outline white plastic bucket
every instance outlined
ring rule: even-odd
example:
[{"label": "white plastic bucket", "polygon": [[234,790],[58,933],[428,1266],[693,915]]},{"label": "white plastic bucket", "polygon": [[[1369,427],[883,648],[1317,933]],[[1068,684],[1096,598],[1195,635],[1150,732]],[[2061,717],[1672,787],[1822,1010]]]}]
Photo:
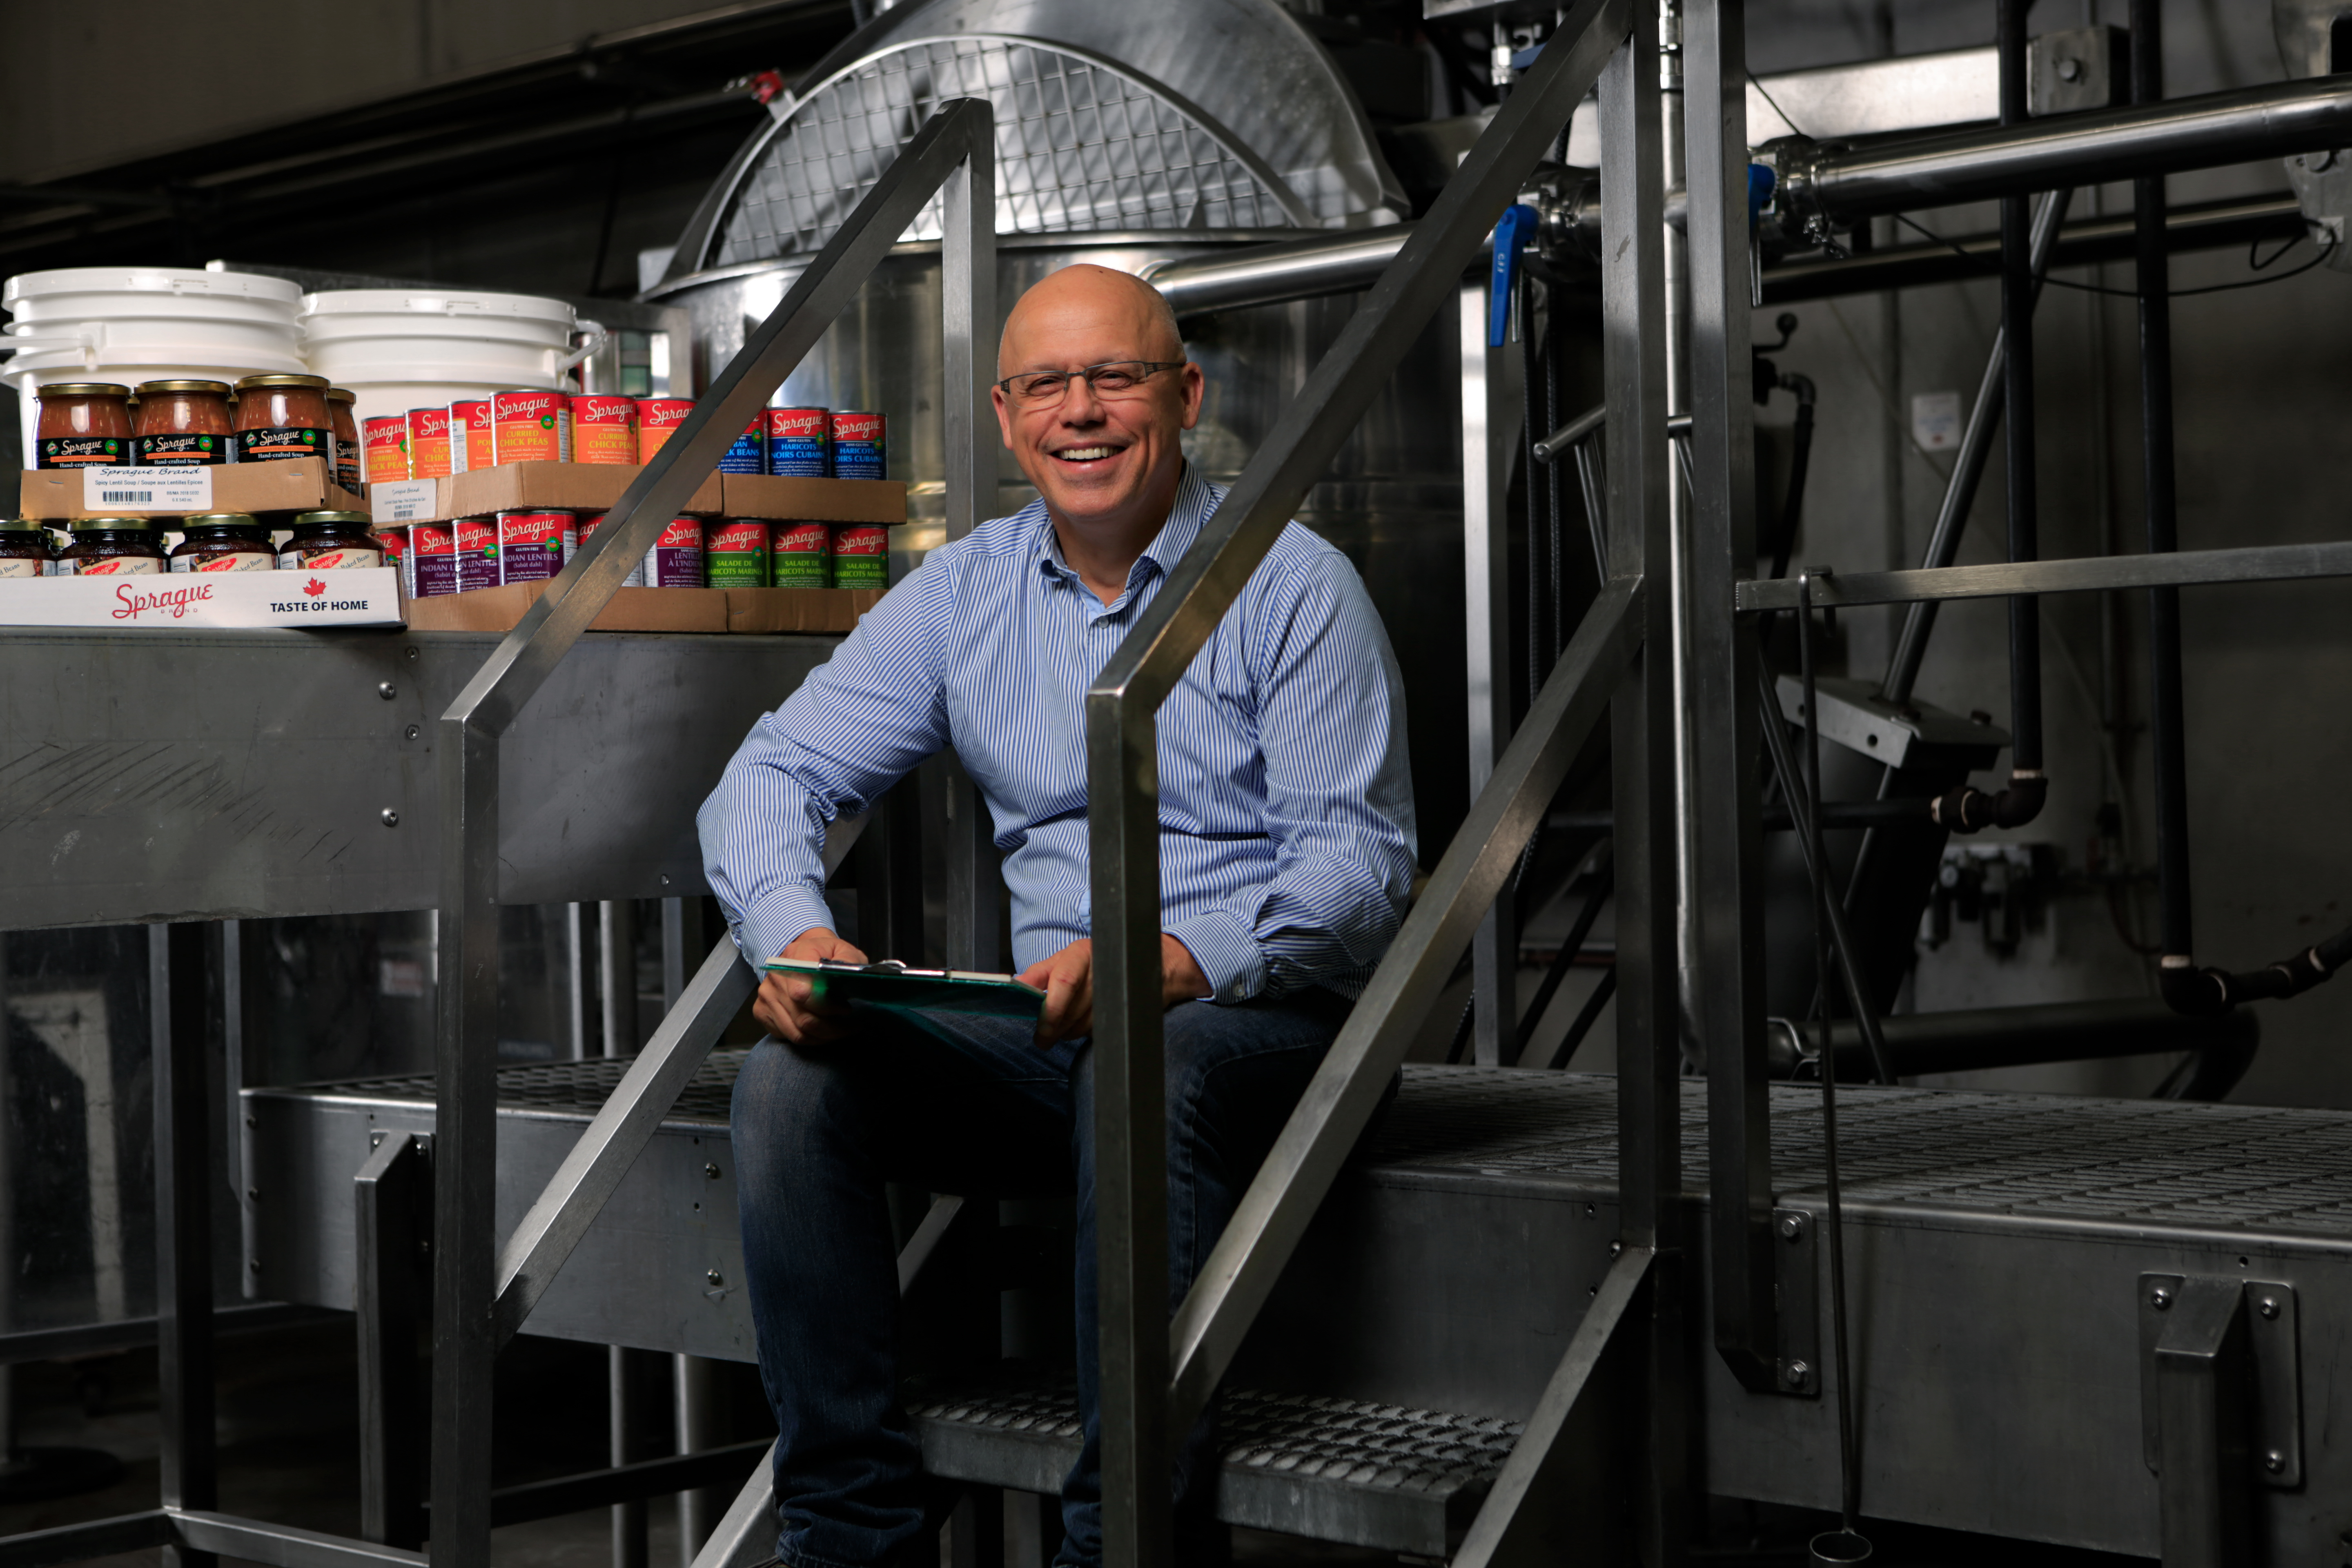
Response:
[{"label": "white plastic bucket", "polygon": [[101,380],[131,384],[161,378],[201,378],[233,382],[245,374],[304,373],[295,317],[300,291],[292,281],[260,275],[183,268],[110,267],[64,269],[19,275],[0,285],[0,304],[15,317],[0,344],[9,357],[0,373],[19,395],[25,451],[33,450],[37,387],[58,382]]},{"label": "white plastic bucket", "polygon": [[578,324],[572,308],[560,300],[523,295],[452,290],[354,289],[323,291],[302,297],[299,318],[310,370],[355,393],[358,417],[389,416],[464,396],[510,389],[559,388],[561,377],[597,345],[593,342],[575,351],[571,341]]}]

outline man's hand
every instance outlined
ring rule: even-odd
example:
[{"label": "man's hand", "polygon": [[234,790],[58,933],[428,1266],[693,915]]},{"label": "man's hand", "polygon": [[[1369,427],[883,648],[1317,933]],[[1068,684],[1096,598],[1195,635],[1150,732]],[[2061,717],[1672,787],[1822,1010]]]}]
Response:
[{"label": "man's hand", "polygon": [[[1028,967],[1017,978],[1024,984],[1047,993],[1035,1031],[1035,1043],[1042,1047],[1092,1033],[1092,957],[1090,939],[1079,939],[1049,958]],[[1163,1009],[1184,1000],[1207,997],[1213,991],[1187,947],[1171,934],[1161,933],[1161,998]]]},{"label": "man's hand", "polygon": [[[793,1044],[812,1046],[834,1043],[846,1037],[839,1019],[846,1016],[847,1008],[841,1005],[820,1005],[814,1002],[812,984],[807,978],[766,972],[754,1002],[754,1017],[778,1037]],[[800,960],[834,960],[864,963],[867,956],[826,928],[818,927],[803,933],[785,948],[781,957]]]}]

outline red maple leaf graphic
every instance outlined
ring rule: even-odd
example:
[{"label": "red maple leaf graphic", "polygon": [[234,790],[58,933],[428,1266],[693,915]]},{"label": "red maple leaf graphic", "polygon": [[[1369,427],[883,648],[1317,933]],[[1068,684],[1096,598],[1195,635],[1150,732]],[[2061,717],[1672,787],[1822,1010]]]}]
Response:
[{"label": "red maple leaf graphic", "polygon": [[326,584],[314,576],[307,582],[304,590],[307,595],[315,596],[322,595],[326,590]]}]

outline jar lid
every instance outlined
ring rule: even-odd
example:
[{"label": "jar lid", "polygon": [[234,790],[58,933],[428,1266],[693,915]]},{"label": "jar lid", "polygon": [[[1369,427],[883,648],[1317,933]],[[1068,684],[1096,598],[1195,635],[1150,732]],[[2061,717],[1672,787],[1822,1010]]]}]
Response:
[{"label": "jar lid", "polygon": [[292,526],[298,530],[309,527],[337,525],[346,526],[354,525],[366,527],[374,521],[371,513],[359,511],[321,510],[300,512],[292,519]]},{"label": "jar lid", "polygon": [[117,384],[93,383],[55,383],[36,389],[36,398],[45,398],[55,395],[74,396],[100,396],[129,397],[131,392],[128,386]]},{"label": "jar lid", "polygon": [[227,383],[199,379],[168,379],[140,384],[136,389],[139,395],[165,393],[196,393],[226,396],[231,390]]},{"label": "jar lid", "polygon": [[261,526],[257,518],[250,514],[236,512],[212,512],[191,515],[184,519],[183,529],[237,527],[257,529]]},{"label": "jar lid", "polygon": [[46,528],[34,521],[16,518],[0,518],[0,533],[14,533],[46,534]]},{"label": "jar lid", "polygon": [[73,519],[68,525],[70,531],[78,532],[109,530],[126,530],[147,531],[153,529],[156,519],[147,516],[118,516],[114,517],[92,517]]},{"label": "jar lid", "polygon": [[330,387],[326,394],[327,400],[331,403],[355,404],[356,396],[355,393],[348,389],[334,387]]},{"label": "jar lid", "polygon": [[268,374],[241,377],[236,384],[238,391],[255,388],[295,388],[327,389],[331,384],[326,377],[303,374]]}]

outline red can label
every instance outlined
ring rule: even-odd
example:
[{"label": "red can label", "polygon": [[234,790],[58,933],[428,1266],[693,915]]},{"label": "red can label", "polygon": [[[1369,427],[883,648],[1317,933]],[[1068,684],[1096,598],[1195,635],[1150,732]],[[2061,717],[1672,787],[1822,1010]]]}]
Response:
[{"label": "red can label", "polygon": [[744,520],[732,520],[712,525],[708,536],[707,549],[711,552],[750,552],[764,551],[768,547],[767,526],[764,522]]},{"label": "red can label", "polygon": [[826,555],[832,552],[831,530],[823,522],[791,522],[773,524],[772,549],[779,554],[805,554]]},{"label": "red can label", "polygon": [[526,461],[570,461],[572,454],[569,397],[557,392],[516,391],[495,394],[492,398],[493,455],[498,465]]},{"label": "red can label", "polygon": [[635,460],[640,464],[648,462],[672,432],[691,414],[694,405],[690,398],[642,398],[636,400],[638,455]]},{"label": "red can label", "polygon": [[411,410],[406,416],[411,479],[437,479],[452,473],[448,410],[443,405]]},{"label": "red can label", "polygon": [[885,439],[886,416],[878,413],[835,413],[831,417],[831,435],[835,441],[879,442]]},{"label": "red can label", "polygon": [[633,464],[637,461],[637,405],[634,399],[625,396],[599,395],[578,395],[570,398],[573,430],[573,460],[583,463]]},{"label": "red can label", "polygon": [[477,471],[495,466],[494,431],[491,403],[488,398],[455,401],[449,405],[453,472]]},{"label": "red can label", "polygon": [[363,422],[364,475],[367,483],[406,481],[411,476],[408,443],[408,422],[404,416],[369,417]]},{"label": "red can label", "polygon": [[777,522],[771,525],[772,557],[772,577],[775,586],[824,588],[831,584],[831,530],[823,522]]},{"label": "red can label", "polygon": [[825,440],[827,434],[828,411],[823,408],[772,408],[766,411],[767,433],[771,440]]},{"label": "red can label", "polygon": [[886,556],[888,552],[888,528],[881,524],[844,524],[833,529],[833,552],[836,555]]}]

